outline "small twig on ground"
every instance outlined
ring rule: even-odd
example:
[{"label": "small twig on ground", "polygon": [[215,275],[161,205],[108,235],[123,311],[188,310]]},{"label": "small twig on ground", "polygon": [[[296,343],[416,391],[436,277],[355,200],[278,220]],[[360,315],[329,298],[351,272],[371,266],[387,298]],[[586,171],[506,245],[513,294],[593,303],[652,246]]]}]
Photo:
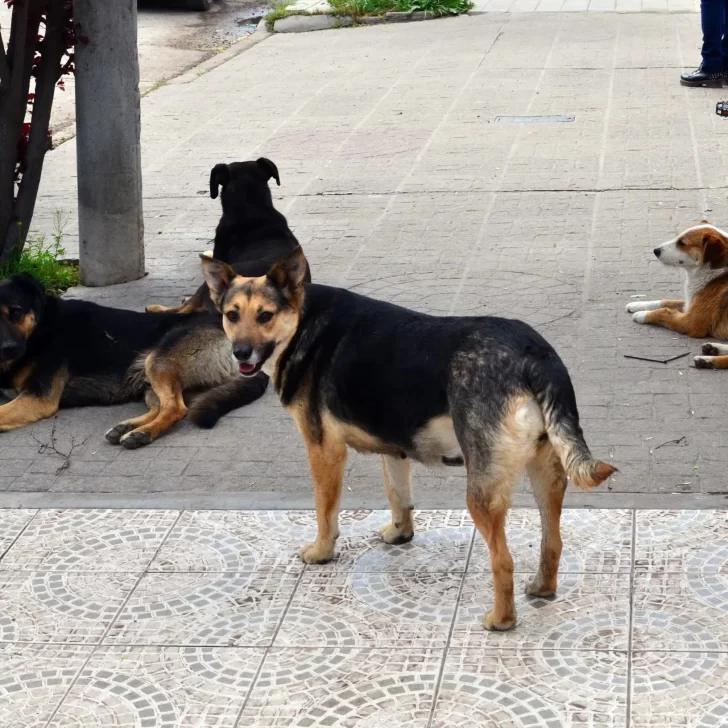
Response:
[{"label": "small twig on ground", "polygon": [[677,445],[681,443],[686,440],[686,435],[679,438],[667,441],[653,448],[653,451],[661,448],[665,446],[673,444]]},{"label": "small twig on ground", "polygon": [[643,357],[631,355],[624,355],[624,358],[650,362],[657,363],[666,364],[671,362],[688,356],[691,352],[687,352],[667,359],[659,359]]},{"label": "small twig on ground", "polygon": [[71,440],[71,446],[67,453],[60,451],[57,446],[56,429],[56,423],[54,421],[50,435],[50,442],[44,443],[32,434],[33,439],[39,444],[38,454],[50,454],[62,458],[63,462],[55,471],[55,475],[58,475],[65,470],[69,468],[71,456],[76,449],[83,446],[90,438],[90,435],[84,439],[81,443],[76,443],[73,437]]}]

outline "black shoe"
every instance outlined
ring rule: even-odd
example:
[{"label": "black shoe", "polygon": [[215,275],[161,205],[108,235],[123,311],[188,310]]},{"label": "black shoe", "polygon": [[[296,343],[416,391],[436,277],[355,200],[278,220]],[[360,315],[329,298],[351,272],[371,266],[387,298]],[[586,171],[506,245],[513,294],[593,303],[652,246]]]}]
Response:
[{"label": "black shoe", "polygon": [[723,82],[726,77],[726,73],[722,71],[712,72],[703,71],[702,66],[691,73],[682,73],[680,81],[681,85],[692,87],[702,87],[719,88],[723,86]]}]

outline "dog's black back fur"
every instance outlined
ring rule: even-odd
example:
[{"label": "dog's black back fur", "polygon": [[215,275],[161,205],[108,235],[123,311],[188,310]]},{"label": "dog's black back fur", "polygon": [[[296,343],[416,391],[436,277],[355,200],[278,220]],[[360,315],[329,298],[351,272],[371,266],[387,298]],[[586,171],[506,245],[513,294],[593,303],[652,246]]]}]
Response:
[{"label": "dog's black back fur", "polygon": [[215,199],[221,186],[222,215],[216,230],[213,252],[213,258],[231,264],[238,274],[248,277],[258,277],[266,274],[273,264],[294,250],[298,245],[298,241],[290,229],[284,215],[275,209],[268,184],[269,179],[273,178],[280,185],[278,170],[273,162],[264,157],[254,161],[216,165],[211,172],[210,183],[211,198]]},{"label": "dog's black back fur", "polygon": [[[297,332],[280,359],[275,383],[283,404],[288,406],[302,391],[306,391],[310,429],[314,437],[323,436],[321,413],[328,410],[339,421],[350,423],[398,449],[402,454],[417,459],[413,439],[431,419],[448,414],[457,423],[474,416],[480,424],[479,436],[498,427],[510,398],[521,393],[532,393],[545,411],[546,419],[564,429],[566,439],[583,442],[574,390],[566,367],[549,343],[528,325],[520,321],[493,317],[434,317],[336,288],[310,284],[305,287],[304,307]],[[471,456],[487,457],[487,437],[472,446]],[[459,439],[467,440],[468,432],[458,432]]]}]

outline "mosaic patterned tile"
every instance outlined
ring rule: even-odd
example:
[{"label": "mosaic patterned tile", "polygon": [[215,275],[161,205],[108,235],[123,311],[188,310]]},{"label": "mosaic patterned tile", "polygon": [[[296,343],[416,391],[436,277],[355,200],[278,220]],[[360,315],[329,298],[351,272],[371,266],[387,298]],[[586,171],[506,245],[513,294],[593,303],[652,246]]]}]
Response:
[{"label": "mosaic patterned tile", "polygon": [[123,574],[57,571],[35,572],[0,572],[0,642],[58,642],[98,644],[137,581],[138,574]]},{"label": "mosaic patterned tile", "polygon": [[[588,572],[593,573],[620,572],[629,573],[631,569],[632,547],[632,512],[627,510],[589,509],[566,509],[563,513],[561,524],[563,548],[559,573],[571,573]],[[510,510],[507,527],[507,539],[516,572],[534,572],[538,570],[541,540],[540,516],[537,510],[533,509]],[[490,571],[490,562],[487,545],[480,535],[476,533],[469,567],[470,571]]]},{"label": "mosaic patterned tile", "polygon": [[262,670],[240,719],[239,726],[297,728],[335,725],[339,728],[382,728],[386,726],[406,726],[410,728],[426,728],[431,709],[435,685],[443,653],[439,650],[348,649],[331,648],[283,649],[273,648],[264,661]]},{"label": "mosaic patterned tile", "polygon": [[275,645],[356,647],[360,646],[383,647],[445,647],[463,574],[388,572],[317,573],[308,571],[303,577],[279,631]]},{"label": "mosaic patterned tile", "polygon": [[145,569],[177,517],[177,512],[146,510],[49,510],[40,512],[0,562],[0,570],[62,570],[106,572],[137,572]]},{"label": "mosaic patterned tile", "polygon": [[635,571],[640,572],[682,572],[690,570],[712,573],[720,572],[728,575],[728,511],[697,510],[685,511],[651,511],[636,511],[636,530]]},{"label": "mosaic patterned tile", "polygon": [[411,542],[395,546],[384,543],[378,533],[379,528],[389,523],[391,517],[389,511],[377,511],[378,522],[375,530],[362,537],[348,536],[342,527],[343,544],[341,537],[337,543],[338,557],[329,564],[317,568],[322,571],[391,572],[461,572],[465,570],[473,539],[474,527],[467,511],[420,511],[415,513],[415,536]]},{"label": "mosaic patterned tile", "polygon": [[149,573],[144,576],[111,629],[105,641],[110,644],[165,645],[262,646],[270,644],[279,621],[296,585],[297,576],[283,572],[257,573],[222,573],[206,572],[171,574]]},{"label": "mosaic patterned tile", "polygon": [[0,559],[6,551],[36,513],[36,510],[20,509],[0,509]]},{"label": "mosaic patterned tile", "polygon": [[728,697],[725,686],[728,673],[728,653],[676,652],[634,652],[632,659],[632,694],[631,727],[638,728],[656,727],[673,728],[689,726],[693,728],[722,728],[728,725]]},{"label": "mosaic patterned tile", "polygon": [[263,649],[249,649],[206,647],[147,647],[143,648],[101,648],[93,655],[48,728],[106,728],[110,726],[127,728],[232,728],[249,690],[264,653]]},{"label": "mosaic patterned tile", "polygon": [[2,644],[0,650],[0,725],[9,728],[41,728],[46,724],[92,651],[90,647],[52,645],[16,645]]},{"label": "mosaic patterned tile", "polygon": [[513,630],[503,633],[486,631],[482,624],[485,613],[493,604],[492,580],[490,574],[468,573],[465,578],[462,594],[456,617],[451,644],[456,647],[481,647],[574,650],[626,650],[628,645],[629,617],[629,588],[630,578],[628,574],[568,574],[561,576],[556,597],[552,599],[527,597],[524,592],[525,586],[532,575],[516,575],[514,588],[518,622]]},{"label": "mosaic patterned tile", "polygon": [[478,649],[452,649],[446,657],[442,680],[433,717],[432,728],[475,728],[507,726],[511,728],[567,728],[573,726],[599,726],[621,728],[627,725],[626,708],[628,659],[625,652],[595,652],[560,650],[531,651],[526,649],[493,651]]},{"label": "mosaic patterned tile", "polygon": [[[283,568],[299,573],[304,567],[297,555],[301,546],[316,538],[316,519],[314,511],[192,511],[183,513],[150,568],[154,571],[250,571],[260,569]],[[400,546],[385,545],[378,534],[379,529],[389,522],[390,513],[383,510],[343,510],[340,517],[341,535],[337,542],[335,559],[329,564],[317,568],[328,571],[357,570],[382,571],[386,570],[439,571],[464,570],[473,530],[472,522],[466,511],[423,511],[416,513],[416,535],[411,543]]]},{"label": "mosaic patterned tile", "polygon": [[698,651],[728,650],[728,574],[697,572],[689,572],[685,574],[668,574],[659,572],[655,574],[635,574],[633,618],[633,648],[643,650],[681,650]]}]

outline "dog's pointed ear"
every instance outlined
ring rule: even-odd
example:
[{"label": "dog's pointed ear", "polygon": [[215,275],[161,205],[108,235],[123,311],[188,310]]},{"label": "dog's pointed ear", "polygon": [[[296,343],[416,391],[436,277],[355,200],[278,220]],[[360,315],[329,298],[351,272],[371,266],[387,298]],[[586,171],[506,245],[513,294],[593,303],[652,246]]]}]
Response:
[{"label": "dog's pointed ear", "polygon": [[230,170],[228,164],[217,164],[212,169],[210,175],[210,197],[215,200],[218,196],[219,188],[222,184],[223,190],[230,180]]},{"label": "dog's pointed ear", "polygon": [[41,305],[45,302],[46,292],[44,285],[33,276],[25,271],[12,276],[11,280],[29,294],[37,304]]},{"label": "dog's pointed ear", "polygon": [[270,159],[262,157],[256,160],[257,165],[262,169],[268,180],[272,178],[276,180],[277,186],[280,186],[280,179],[277,167]]},{"label": "dog's pointed ear", "polygon": [[710,231],[704,234],[703,261],[709,264],[712,269],[728,267],[728,241],[717,231]]},{"label": "dog's pointed ear", "polygon": [[211,299],[218,310],[220,310],[220,305],[225,294],[236,275],[234,270],[227,264],[202,254],[201,256],[203,276],[209,288]]},{"label": "dog's pointed ear", "polygon": [[281,291],[289,302],[297,300],[303,288],[308,265],[302,249],[299,245],[292,253],[275,264],[268,273],[267,277],[277,289]]}]

